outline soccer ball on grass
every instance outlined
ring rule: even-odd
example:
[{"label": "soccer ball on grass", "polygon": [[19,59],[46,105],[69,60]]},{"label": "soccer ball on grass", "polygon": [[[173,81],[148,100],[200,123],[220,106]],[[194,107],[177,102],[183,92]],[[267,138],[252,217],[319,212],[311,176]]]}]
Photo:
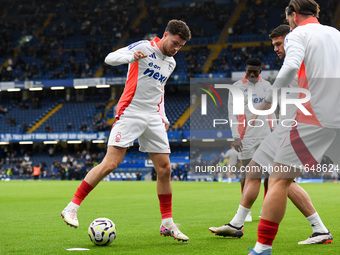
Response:
[{"label": "soccer ball on grass", "polygon": [[108,245],[114,241],[116,237],[116,232],[117,232],[115,224],[109,219],[107,218],[98,218],[93,221],[90,225],[88,229],[88,234],[90,239],[95,245],[102,246]]}]

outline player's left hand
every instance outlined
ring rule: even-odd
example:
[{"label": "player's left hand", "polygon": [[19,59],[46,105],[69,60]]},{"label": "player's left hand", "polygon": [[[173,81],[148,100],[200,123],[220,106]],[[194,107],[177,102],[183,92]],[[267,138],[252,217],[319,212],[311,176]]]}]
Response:
[{"label": "player's left hand", "polygon": [[165,123],[165,127],[166,131],[169,129],[170,123]]}]

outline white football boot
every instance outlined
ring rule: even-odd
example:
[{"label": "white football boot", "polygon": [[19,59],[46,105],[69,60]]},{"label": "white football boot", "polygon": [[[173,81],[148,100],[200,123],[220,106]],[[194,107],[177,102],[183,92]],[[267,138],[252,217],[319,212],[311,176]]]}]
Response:
[{"label": "white football boot", "polygon": [[169,223],[167,224],[162,224],[160,227],[160,235],[167,236],[171,236],[176,240],[186,242],[190,239],[180,231],[175,223]]},{"label": "white football boot", "polygon": [[77,217],[77,212],[78,208],[70,206],[68,206],[62,211],[61,215],[66,223],[66,224],[71,226],[72,227],[77,228],[79,227],[79,223]]}]

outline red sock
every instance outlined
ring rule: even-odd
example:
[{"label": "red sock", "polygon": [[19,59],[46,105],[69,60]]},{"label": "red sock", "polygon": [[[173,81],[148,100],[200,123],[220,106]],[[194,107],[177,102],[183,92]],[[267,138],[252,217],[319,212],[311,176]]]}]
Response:
[{"label": "red sock", "polygon": [[160,210],[162,218],[162,219],[171,218],[172,218],[172,194],[159,194],[158,196],[160,204]]},{"label": "red sock", "polygon": [[259,242],[259,243],[272,246],[272,244],[278,231],[279,224],[274,222],[263,219],[261,219],[259,224],[257,234],[258,234],[258,238],[257,242]]},{"label": "red sock", "polygon": [[81,184],[78,188],[72,200],[72,202],[78,205],[80,205],[87,195],[92,191],[93,187],[87,183],[87,182],[83,180]]}]

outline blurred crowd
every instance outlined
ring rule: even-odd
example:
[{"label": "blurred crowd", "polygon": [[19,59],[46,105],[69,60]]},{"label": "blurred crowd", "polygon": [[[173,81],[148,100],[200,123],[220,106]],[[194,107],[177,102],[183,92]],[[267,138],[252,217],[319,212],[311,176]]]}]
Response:
[{"label": "blurred crowd", "polygon": [[[122,2],[117,0],[89,2],[80,0],[72,1],[61,0],[56,3],[49,1],[36,0],[32,2],[5,0],[0,3],[1,14],[0,47],[0,60],[7,63],[0,73],[0,81],[14,81],[45,78],[54,79],[94,77],[97,71],[102,67],[100,75],[125,75],[126,67],[108,68],[103,62],[106,55],[113,49],[130,43],[134,40],[150,39],[150,35],[162,36],[166,22],[172,18],[183,19],[187,22],[191,29],[193,39],[197,47],[186,53],[186,60],[188,67],[188,76],[200,72],[209,52],[206,43],[194,39],[209,38],[217,39],[239,1],[235,0],[228,4],[214,1],[190,2],[183,2],[182,6],[168,5],[166,1],[145,1],[145,6],[140,6],[140,2],[135,0],[129,0]],[[230,36],[234,36],[247,34],[254,35],[267,35],[273,27],[278,25],[270,21],[270,11],[274,8],[283,10],[287,2],[281,1],[257,0],[248,0],[247,6],[234,26],[230,27],[228,31]],[[327,24],[331,23],[336,2],[331,0],[320,1],[322,9],[320,19],[321,23]],[[236,58],[235,68],[234,62],[226,64],[225,58],[219,64],[223,65],[222,70],[238,70],[237,61],[238,56],[231,56]],[[140,22],[133,26],[135,18],[141,16]],[[281,22],[284,22],[284,14],[282,10]],[[213,67],[210,71],[215,71]]]},{"label": "blurred crowd", "polygon": [[[31,155],[33,152],[29,151],[22,154],[18,151],[6,152],[2,151],[2,154],[6,154],[0,159],[0,173],[2,178],[28,179],[32,179],[36,176],[42,179],[46,178],[50,179],[71,180],[81,180],[85,177],[86,173],[101,161],[104,156],[104,152],[95,152],[91,153],[87,150],[78,151],[74,154],[66,154],[62,156],[60,160],[54,160],[50,166],[44,161],[37,162],[33,163]],[[51,157],[53,155],[54,150],[50,150],[52,146],[46,150],[48,150]]]}]

